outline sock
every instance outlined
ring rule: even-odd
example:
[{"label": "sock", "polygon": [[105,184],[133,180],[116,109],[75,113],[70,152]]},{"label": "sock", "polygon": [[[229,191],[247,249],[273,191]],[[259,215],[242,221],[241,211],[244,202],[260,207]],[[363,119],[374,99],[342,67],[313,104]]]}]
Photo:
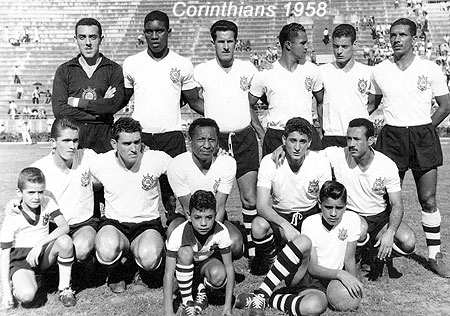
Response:
[{"label": "sock", "polygon": [[68,258],[63,258],[59,256],[57,258],[57,262],[59,270],[59,281],[58,290],[63,290],[70,287],[71,275],[72,265],[74,261],[74,257],[72,256]]},{"label": "sock", "polygon": [[270,306],[277,309],[294,316],[299,316],[301,315],[300,308],[300,304],[303,297],[304,296],[300,296],[292,294],[276,294],[272,296],[271,297],[269,303]]},{"label": "sock", "polygon": [[267,295],[267,297],[270,297],[277,285],[289,275],[293,272],[297,270],[302,261],[303,255],[301,251],[297,248],[293,242],[289,242],[278,255],[277,259],[264,280],[259,289]]},{"label": "sock", "polygon": [[257,248],[259,249],[261,254],[266,258],[267,258],[270,263],[274,263],[277,254],[276,250],[276,246],[274,236],[275,235],[271,234],[262,239],[254,239],[254,243]]},{"label": "sock", "polygon": [[225,279],[223,283],[221,285],[217,286],[212,285],[206,277],[205,276],[203,284],[200,284],[199,287],[200,289],[200,285],[203,285],[203,288],[207,288],[211,291],[218,290],[224,288],[224,287],[227,283],[227,279]]},{"label": "sock", "polygon": [[255,207],[247,208],[243,207],[242,212],[243,217],[243,221],[247,237],[247,250],[249,257],[254,257],[255,255],[255,245],[252,239],[251,230],[251,226],[253,219],[257,216],[256,205]]},{"label": "sock", "polygon": [[440,231],[441,217],[438,208],[437,211],[433,213],[428,213],[421,211],[422,219],[422,225],[425,235],[429,254],[429,258],[435,259],[437,253],[440,252],[441,239],[440,236]]},{"label": "sock", "polygon": [[186,306],[188,301],[193,301],[192,291],[192,287],[194,271],[194,265],[192,264],[188,265],[176,264],[175,274],[177,279],[180,293],[181,293],[182,303]]}]

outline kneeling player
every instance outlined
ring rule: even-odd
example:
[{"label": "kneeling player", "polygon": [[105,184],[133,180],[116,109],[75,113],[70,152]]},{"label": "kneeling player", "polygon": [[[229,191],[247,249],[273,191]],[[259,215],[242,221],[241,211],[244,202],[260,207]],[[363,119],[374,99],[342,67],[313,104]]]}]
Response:
[{"label": "kneeling player", "polygon": [[[21,171],[18,180],[18,193],[20,197],[19,214],[7,212],[3,223],[0,238],[1,246],[0,269],[3,294],[2,307],[8,308],[14,306],[14,298],[23,303],[30,303],[34,300],[38,287],[35,274],[48,268],[57,261],[59,269],[59,299],[66,306],[74,306],[76,301],[70,286],[71,267],[74,259],[73,254],[73,246],[71,238],[67,235],[69,228],[55,201],[49,197],[44,195],[46,185],[44,174],[38,168],[30,167]],[[52,218],[58,227],[49,235],[49,222]],[[11,289],[10,280],[12,280],[13,293]]]},{"label": "kneeling player", "polygon": [[[208,301],[205,288],[218,289],[225,287],[225,302],[222,315],[231,315],[233,290],[234,286],[234,267],[232,263],[230,234],[225,226],[216,220],[216,200],[212,192],[199,190],[192,195],[189,202],[189,221],[184,222],[173,231],[167,243],[167,252],[164,282],[165,315],[173,316],[173,277],[175,273],[181,294],[183,307],[182,315],[190,316],[201,313],[206,306]],[[199,284],[195,303],[192,294],[193,283],[196,279]]]}]

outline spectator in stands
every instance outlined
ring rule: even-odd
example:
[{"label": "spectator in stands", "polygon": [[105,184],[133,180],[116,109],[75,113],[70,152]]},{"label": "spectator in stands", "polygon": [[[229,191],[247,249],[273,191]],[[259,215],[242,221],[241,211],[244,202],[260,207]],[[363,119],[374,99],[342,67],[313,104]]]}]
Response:
[{"label": "spectator in stands", "polygon": [[51,102],[52,95],[49,89],[47,89],[47,91],[45,93],[46,99],[45,103],[48,104]]},{"label": "spectator in stands", "polygon": [[16,65],[14,68],[14,84],[21,84],[21,81],[19,75],[20,75],[20,71],[18,66]]},{"label": "spectator in stands", "polygon": [[20,100],[24,92],[23,87],[20,83],[17,87],[16,92],[17,96],[17,100],[18,99]]},{"label": "spectator in stands", "polygon": [[39,104],[40,93],[39,88],[40,87],[36,86],[32,93],[32,104]]},{"label": "spectator in stands", "polygon": [[141,32],[137,37],[137,43],[136,47],[137,47],[144,44],[145,37]]},{"label": "spectator in stands", "polygon": [[394,7],[396,10],[399,6],[399,0],[394,0]]},{"label": "spectator in stands", "polygon": [[30,132],[30,127],[28,123],[28,121],[21,121],[23,122],[19,123],[18,127],[21,133],[22,139],[23,142],[27,144],[32,144],[32,142]]},{"label": "spectator in stands", "polygon": [[39,42],[40,40],[40,36],[38,28],[35,25],[34,30],[34,38],[33,36],[34,42]]},{"label": "spectator in stands", "polygon": [[17,105],[14,100],[10,100],[12,101],[9,101],[9,109],[8,114],[10,114],[11,119],[15,120],[17,113]]},{"label": "spectator in stands", "polygon": [[123,107],[123,75],[122,68],[116,63],[107,58],[99,51],[103,36],[101,24],[93,18],[82,18],[75,25],[75,37],[80,53],[79,55],[58,67],[53,84],[52,108],[56,118],[69,117],[80,123],[79,148],[91,148],[98,153],[103,153],[112,149],[110,142],[112,137],[111,128],[113,121],[113,115]]},{"label": "spectator in stands", "polygon": [[323,32],[323,43],[326,45],[328,45],[329,41],[329,32],[327,28],[325,28]]},{"label": "spectator in stands", "polygon": [[31,111],[28,105],[25,105],[22,112],[22,116],[24,119],[28,119],[31,113]]}]

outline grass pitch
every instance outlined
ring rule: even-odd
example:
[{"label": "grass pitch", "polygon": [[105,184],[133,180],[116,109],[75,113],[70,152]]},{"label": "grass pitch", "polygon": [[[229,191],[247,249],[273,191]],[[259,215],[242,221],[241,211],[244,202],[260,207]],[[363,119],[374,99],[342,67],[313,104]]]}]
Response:
[{"label": "grass pitch", "polygon": [[[338,313],[329,310],[323,315],[450,315],[450,280],[440,278],[426,268],[426,259],[427,253],[424,236],[420,222],[420,208],[417,200],[414,182],[410,173],[408,173],[403,186],[403,199],[405,210],[404,221],[411,226],[416,235],[417,245],[415,254],[407,258],[394,258],[394,264],[404,275],[398,279],[390,279],[388,283],[370,282],[364,279],[364,296],[359,310],[351,313]],[[162,288],[138,292],[130,285],[125,293],[118,295],[111,293],[106,285],[84,290],[77,294],[77,306],[65,309],[58,301],[56,294],[52,293],[45,295],[47,300],[43,306],[31,308],[20,307],[11,311],[0,311],[0,315],[98,315],[164,315]],[[3,219],[3,210],[6,203],[14,197],[18,172],[36,160],[48,154],[50,150],[50,144],[25,145],[1,143],[0,148],[0,210],[0,223]],[[450,200],[450,165],[445,161],[444,166],[439,169],[438,190],[438,203],[442,216],[442,250],[450,264],[449,244],[450,240],[450,214],[449,210]],[[255,289],[262,281],[263,277],[254,277],[245,268],[247,259],[240,259],[235,264],[237,272],[244,273],[246,279],[235,287],[235,295]],[[241,220],[239,195],[235,186],[228,202],[228,209],[231,219]],[[222,314],[222,306],[210,306],[203,312],[205,316]],[[444,157],[450,157],[450,139],[442,139]],[[267,309],[266,316],[287,315],[279,311]],[[247,311],[234,309],[234,315],[247,315]]]}]

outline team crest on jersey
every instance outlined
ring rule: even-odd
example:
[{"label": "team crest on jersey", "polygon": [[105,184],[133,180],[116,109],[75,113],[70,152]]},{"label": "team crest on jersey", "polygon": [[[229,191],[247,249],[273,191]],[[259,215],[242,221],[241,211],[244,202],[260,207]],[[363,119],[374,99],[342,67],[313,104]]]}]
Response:
[{"label": "team crest on jersey", "polygon": [[90,85],[87,89],[83,89],[82,96],[83,99],[90,100],[95,100],[97,99],[97,95],[95,91],[95,88],[91,88]]},{"label": "team crest on jersey", "polygon": [[216,249],[218,249],[219,245],[218,246],[218,242],[214,242],[210,247],[211,248],[208,250],[213,251]]},{"label": "team crest on jersey", "polygon": [[372,190],[373,191],[376,193],[380,194],[384,194],[385,192],[385,179],[378,177],[375,181],[373,185]]},{"label": "team crest on jersey", "polygon": [[319,181],[317,180],[313,180],[309,182],[308,191],[308,193],[315,194],[319,191]]},{"label": "team crest on jersey", "polygon": [[428,83],[428,78],[424,75],[418,77],[417,86],[420,91],[425,91],[427,89],[429,82]]},{"label": "team crest on jersey", "polygon": [[220,178],[217,180],[215,180],[215,182],[213,186],[213,192],[215,195],[218,191],[218,188],[220,184],[221,179]]},{"label": "team crest on jersey", "polygon": [[347,231],[347,229],[339,229],[338,237],[340,240],[345,241],[346,240],[348,236]]},{"label": "team crest on jersey", "polygon": [[50,217],[50,213],[49,215],[48,213],[44,215],[43,218],[42,225],[45,226],[48,224]]},{"label": "team crest on jersey", "polygon": [[177,83],[180,82],[181,76],[181,71],[175,67],[176,68],[171,68],[170,74],[170,78],[173,83]]},{"label": "team crest on jersey", "polygon": [[243,91],[247,91],[250,87],[250,83],[248,78],[246,76],[242,76],[240,79],[240,87]]},{"label": "team crest on jersey", "polygon": [[312,91],[313,79],[312,77],[306,77],[305,80],[305,86],[306,90],[310,92]]},{"label": "team crest on jersey", "polygon": [[86,187],[89,185],[90,181],[90,173],[89,171],[85,171],[87,172],[82,173],[81,178],[81,186]]},{"label": "team crest on jersey", "polygon": [[142,186],[142,188],[146,191],[148,191],[156,187],[157,182],[153,175],[151,177],[147,172],[147,175],[143,175]]},{"label": "team crest on jersey", "polygon": [[367,90],[368,86],[368,81],[363,79],[364,78],[360,79],[359,78],[358,85],[358,90],[361,94],[365,94]]}]

